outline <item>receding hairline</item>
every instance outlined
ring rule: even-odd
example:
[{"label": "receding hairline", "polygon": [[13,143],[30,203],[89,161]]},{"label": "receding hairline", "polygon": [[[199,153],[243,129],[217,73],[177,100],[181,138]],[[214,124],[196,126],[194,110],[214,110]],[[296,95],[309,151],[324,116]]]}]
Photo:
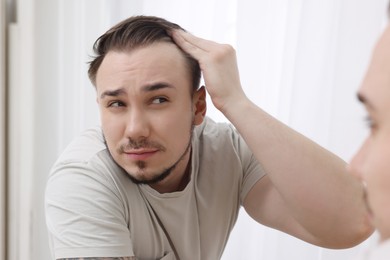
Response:
[{"label": "receding hairline", "polygon": [[[144,49],[160,45],[172,46],[177,52],[181,58],[184,66],[190,75],[190,66],[187,60],[187,59],[191,57],[185,52],[175,43],[171,41],[155,41],[157,42],[146,43],[148,44],[139,45],[135,47],[123,48],[116,48],[110,49],[103,57],[102,55],[102,60],[96,72],[95,77],[98,73],[102,64],[108,55],[115,53],[122,54],[130,54],[138,51]],[[96,81],[96,76],[95,79]]]},{"label": "receding hairline", "polygon": [[194,59],[191,55],[181,50],[171,37],[169,31],[178,29],[186,31],[181,26],[159,17],[139,15],[130,17],[116,24],[98,38],[93,45],[93,50],[94,54],[89,63],[88,76],[94,86],[96,87],[96,79],[97,73],[107,53],[113,51],[119,51],[126,52],[145,47],[158,42],[166,42],[174,44],[181,51],[186,62],[186,66],[191,75],[191,81],[194,89],[198,89],[201,77],[201,72],[198,61]]},{"label": "receding hairline", "polygon": [[[96,80],[98,72],[101,66],[101,65],[105,59],[106,55],[113,52],[124,53],[128,53],[136,51],[140,49],[148,47],[155,44],[162,43],[170,43],[176,46],[183,54],[183,56],[186,56],[186,52],[185,54],[174,42],[169,36],[165,37],[164,37],[152,42],[145,42],[141,44],[134,45],[128,44],[129,45],[124,45],[110,46],[110,49],[109,49],[103,54],[97,56],[93,58],[89,64],[88,74],[89,74],[92,84],[96,87]],[[95,62],[98,62],[98,65],[91,65]],[[95,43],[94,46],[98,43],[99,38]],[[95,69],[96,66],[96,70],[90,70],[93,68]],[[91,72],[93,72],[92,77],[91,76]]]}]

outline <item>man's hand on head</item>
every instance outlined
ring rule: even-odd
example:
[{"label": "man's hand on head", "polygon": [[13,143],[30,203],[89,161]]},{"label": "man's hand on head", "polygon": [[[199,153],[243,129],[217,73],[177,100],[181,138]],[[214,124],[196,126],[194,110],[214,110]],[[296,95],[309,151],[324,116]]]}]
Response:
[{"label": "man's hand on head", "polygon": [[206,88],[210,96],[215,107],[223,113],[241,98],[247,99],[246,98],[241,86],[237,64],[235,51],[233,47],[227,44],[221,44],[200,38],[182,30],[174,30],[170,32],[170,34],[174,41],[182,50],[190,55],[198,61],[204,77]]}]

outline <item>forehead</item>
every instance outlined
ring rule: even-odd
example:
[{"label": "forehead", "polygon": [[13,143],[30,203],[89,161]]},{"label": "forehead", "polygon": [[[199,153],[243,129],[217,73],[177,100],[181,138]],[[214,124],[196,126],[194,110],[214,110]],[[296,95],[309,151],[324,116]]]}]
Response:
[{"label": "forehead", "polygon": [[[390,26],[388,26],[383,33],[378,42],[374,50],[371,61],[362,85],[359,91],[359,93],[367,99],[367,101],[375,107],[379,107],[383,109],[387,109],[390,108]],[[390,117],[390,111],[385,113],[389,113]]]},{"label": "forehead", "polygon": [[129,51],[112,51],[108,52],[103,60],[97,73],[96,82],[97,87],[104,85],[121,84],[116,81],[132,79],[143,80],[181,80],[183,84],[187,81],[190,82],[190,77],[187,62],[184,54],[175,44],[166,42],[159,42],[143,47],[139,47]]}]

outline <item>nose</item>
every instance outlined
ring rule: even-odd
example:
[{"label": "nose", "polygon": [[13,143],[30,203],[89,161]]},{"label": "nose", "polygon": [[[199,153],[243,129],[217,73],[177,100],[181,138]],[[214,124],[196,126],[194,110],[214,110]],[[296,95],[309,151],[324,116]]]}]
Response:
[{"label": "nose", "polygon": [[349,172],[353,175],[360,180],[363,180],[364,174],[363,174],[365,170],[365,163],[367,159],[367,152],[369,144],[369,139],[366,139],[365,141],[360,148],[353,157],[348,167]]},{"label": "nose", "polygon": [[132,108],[128,113],[128,115],[126,119],[126,137],[130,139],[137,140],[144,139],[148,137],[149,137],[150,131],[150,126],[148,118],[146,113],[145,113],[140,109],[136,108]]}]

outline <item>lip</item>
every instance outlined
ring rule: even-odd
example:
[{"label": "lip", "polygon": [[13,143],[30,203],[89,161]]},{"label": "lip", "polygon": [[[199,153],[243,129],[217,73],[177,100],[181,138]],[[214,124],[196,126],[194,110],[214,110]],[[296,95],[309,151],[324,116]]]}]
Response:
[{"label": "lip", "polygon": [[139,150],[127,151],[123,153],[129,158],[133,160],[146,160],[153,156],[154,155],[159,151],[157,150],[147,150],[141,149],[143,150]]}]

